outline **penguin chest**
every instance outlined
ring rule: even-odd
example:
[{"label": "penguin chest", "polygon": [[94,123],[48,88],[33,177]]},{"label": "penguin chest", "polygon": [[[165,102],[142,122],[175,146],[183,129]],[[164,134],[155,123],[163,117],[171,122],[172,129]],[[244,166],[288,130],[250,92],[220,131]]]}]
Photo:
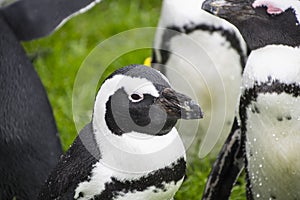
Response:
[{"label": "penguin chest", "polygon": [[[202,119],[200,132],[197,134],[201,136],[206,135],[206,142],[202,143],[212,146],[216,143],[210,144],[210,141],[216,141],[220,133],[223,137],[224,141],[231,127],[235,113],[235,108],[237,103],[241,81],[241,70],[240,55],[231,47],[229,42],[223,36],[218,33],[213,33],[198,30],[193,32],[188,35],[180,35],[173,37],[170,41],[170,51],[172,52],[166,64],[166,75],[176,90],[182,91],[196,99],[205,112],[205,118]],[[196,135],[191,135],[190,124],[195,122],[189,122],[181,131],[185,138],[190,137],[189,141],[193,140]],[[210,151],[212,147],[204,147],[205,151]]]},{"label": "penguin chest", "polygon": [[[238,90],[241,84],[241,70],[240,55],[231,47],[229,42],[223,36],[218,33],[212,33],[205,31],[198,30],[186,35],[180,35],[172,37],[169,43],[169,51],[173,53],[170,54],[166,63],[165,62],[166,68],[165,73],[173,86],[187,92],[192,96],[196,91],[198,99],[202,101],[202,105],[204,101],[206,106],[211,111],[211,103],[217,103],[217,101],[220,97],[220,95],[225,95],[224,90],[230,94],[228,98],[233,98],[236,103],[239,92],[234,89]],[[235,97],[230,97],[232,92]]]},{"label": "penguin chest", "polygon": [[300,199],[300,116],[300,99],[289,94],[283,93],[279,94],[273,93],[267,93],[265,94],[258,94],[256,101],[251,102],[247,108],[246,137],[246,149],[247,171],[252,192],[254,199],[282,199],[289,200]]},{"label": "penguin chest", "polygon": [[186,163],[183,157],[165,167],[153,171],[143,172],[137,172],[137,173],[115,169],[100,162],[95,165],[90,179],[84,182],[80,183],[76,189],[74,198],[78,200],[87,200],[91,199],[104,200],[168,200],[172,199],[182,183],[185,173]]}]

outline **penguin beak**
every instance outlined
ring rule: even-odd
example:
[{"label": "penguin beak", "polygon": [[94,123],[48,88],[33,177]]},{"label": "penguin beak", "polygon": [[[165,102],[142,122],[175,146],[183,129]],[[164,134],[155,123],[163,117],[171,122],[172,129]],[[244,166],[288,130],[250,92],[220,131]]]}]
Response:
[{"label": "penguin beak", "polygon": [[205,0],[202,5],[202,9],[210,13],[220,17],[234,24],[235,19],[236,20],[240,20],[239,21],[248,19],[251,16],[255,15],[255,11],[250,0]]},{"label": "penguin beak", "polygon": [[157,102],[161,107],[165,109],[167,114],[168,114],[168,117],[176,119],[188,119],[186,120],[193,119],[198,119],[203,118],[203,114],[199,105],[193,100],[189,97],[183,94],[177,92],[170,88],[165,88],[162,92],[160,97],[158,98]]}]

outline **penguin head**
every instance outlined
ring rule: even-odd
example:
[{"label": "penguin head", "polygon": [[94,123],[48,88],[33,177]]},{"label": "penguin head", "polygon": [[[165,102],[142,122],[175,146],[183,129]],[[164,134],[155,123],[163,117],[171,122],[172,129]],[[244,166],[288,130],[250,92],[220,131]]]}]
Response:
[{"label": "penguin head", "polygon": [[300,1],[296,0],[283,0],[285,1],[277,0],[206,0],[202,6],[203,9],[228,21],[237,27],[242,34],[250,49],[252,50],[273,44],[281,44],[295,47],[300,45],[300,31],[299,27],[300,17]]},{"label": "penguin head", "polygon": [[175,91],[170,85],[166,77],[156,70],[142,65],[131,65],[118,70],[109,76],[102,85],[97,95],[94,108],[93,123],[95,128],[99,130],[103,126],[108,128],[111,133],[120,136],[124,134],[134,132],[158,136],[167,134],[174,126],[178,119],[195,119],[202,118],[202,113],[198,104],[189,97]]}]

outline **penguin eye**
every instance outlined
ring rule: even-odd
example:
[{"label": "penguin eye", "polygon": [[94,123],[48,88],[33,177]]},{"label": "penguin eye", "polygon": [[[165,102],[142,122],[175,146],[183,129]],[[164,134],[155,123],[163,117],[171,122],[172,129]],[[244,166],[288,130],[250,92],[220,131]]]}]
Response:
[{"label": "penguin eye", "polygon": [[144,99],[144,98],[143,94],[134,93],[130,95],[130,100],[133,102],[139,102]]}]

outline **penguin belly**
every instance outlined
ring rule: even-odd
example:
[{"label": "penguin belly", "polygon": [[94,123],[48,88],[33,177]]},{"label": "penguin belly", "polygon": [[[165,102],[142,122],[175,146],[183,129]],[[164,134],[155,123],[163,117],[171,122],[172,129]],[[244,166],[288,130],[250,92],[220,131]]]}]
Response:
[{"label": "penguin belly", "polygon": [[[157,137],[146,137],[141,141],[141,135],[137,141],[135,133],[129,133],[121,138],[119,136],[112,138],[101,137],[101,145],[102,158],[94,166],[91,172],[89,179],[83,182],[79,183],[75,191],[74,199],[79,200],[88,200],[92,198],[99,200],[171,200],[182,183],[186,169],[186,163],[185,150],[182,141],[174,127],[168,135]],[[114,145],[110,145],[112,140]]]},{"label": "penguin belly", "polygon": [[[195,138],[201,141],[206,137],[201,148],[200,154],[205,155],[209,153],[220,137],[219,144],[222,144],[230,131],[234,118],[236,105],[238,100],[241,82],[241,70],[240,55],[231,47],[229,42],[220,34],[197,30],[188,35],[179,35],[175,36],[171,39],[169,49],[172,49],[172,53],[169,58],[166,64],[166,75],[175,89],[183,91],[194,98],[197,99],[205,114],[205,118],[200,122],[199,127],[196,121],[186,121],[177,127],[182,136],[186,147],[189,147]],[[198,150],[198,148],[191,148],[191,150]],[[191,131],[191,129],[198,130],[198,131]]]},{"label": "penguin belly", "polygon": [[[97,163],[94,168],[90,180],[80,183],[76,189],[74,199],[79,200],[87,200],[93,198],[101,200],[107,200],[111,199],[118,200],[171,200],[182,184],[185,173],[185,160],[182,158],[175,162],[165,168],[160,169],[147,173],[133,173],[119,170],[102,163],[102,162]],[[175,176],[171,174],[168,175],[168,172],[177,173],[177,179],[173,181],[163,181],[166,177],[163,176]],[[181,167],[184,166],[184,169]],[[180,170],[176,169],[180,168]]]},{"label": "penguin belly", "polygon": [[300,199],[300,122],[300,103],[299,98],[289,94],[283,93],[279,94],[275,93],[267,93],[265,94],[258,94],[257,100],[252,102],[247,109],[246,140],[246,157],[248,181],[254,199],[278,199],[291,200]]}]

